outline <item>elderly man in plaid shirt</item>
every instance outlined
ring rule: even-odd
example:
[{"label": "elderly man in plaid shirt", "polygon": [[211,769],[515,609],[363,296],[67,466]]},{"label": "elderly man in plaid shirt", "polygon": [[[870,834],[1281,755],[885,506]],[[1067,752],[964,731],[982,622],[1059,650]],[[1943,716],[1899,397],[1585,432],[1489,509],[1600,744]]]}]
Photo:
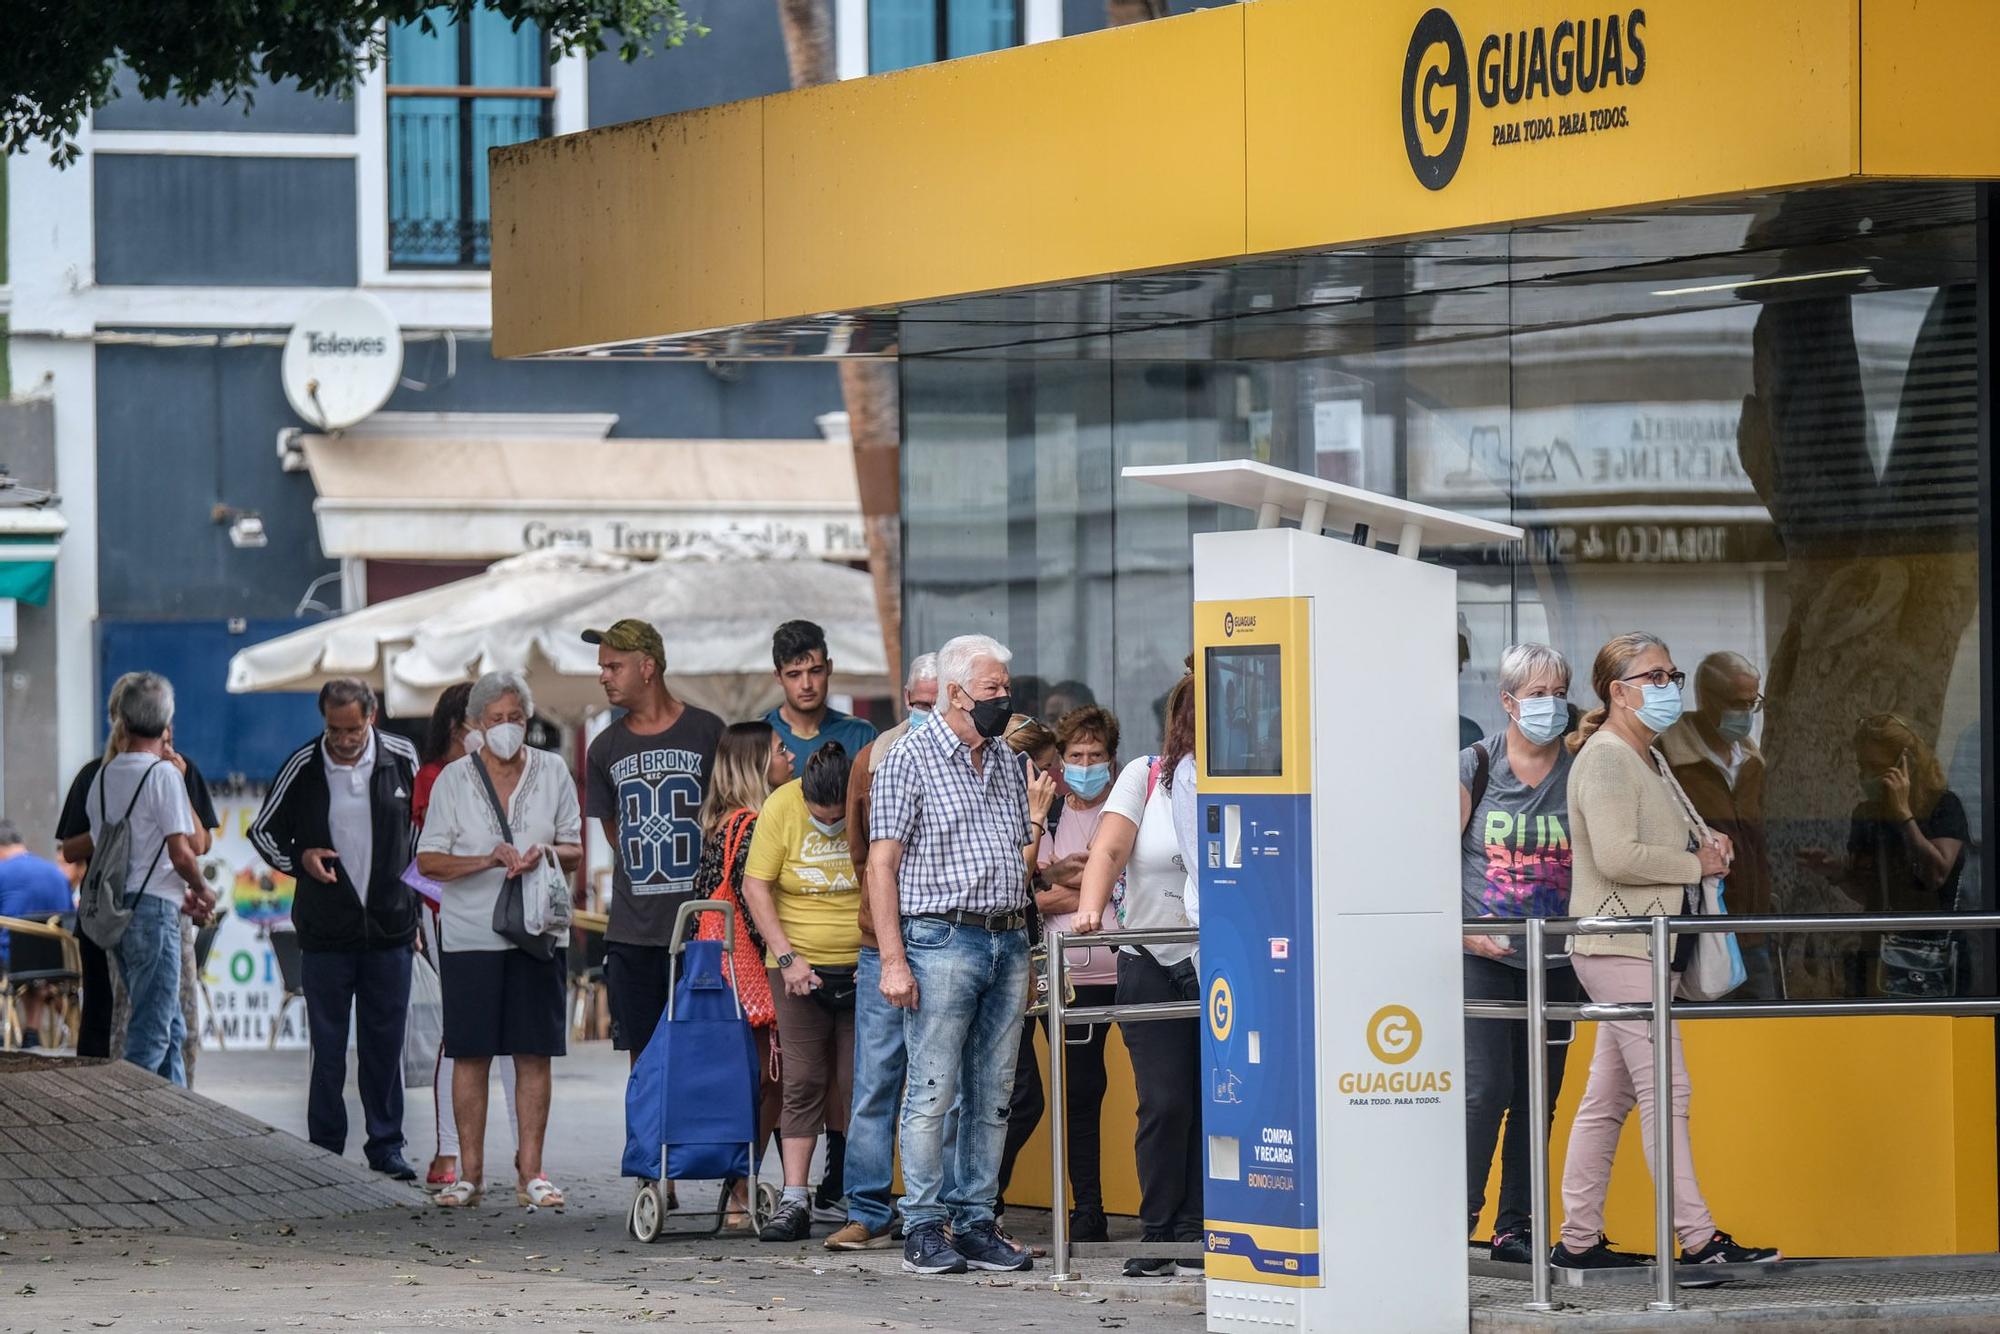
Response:
[{"label": "elderly man in plaid shirt", "polygon": [[[997,742],[1011,718],[1009,651],[990,637],[973,635],[950,640],[937,654],[941,693],[932,723],[905,736],[874,775],[867,879],[881,953],[881,993],[904,1013],[908,1065],[899,1138],[904,1176],[905,1272],[929,1274],[1031,1269],[1030,1253],[1000,1234],[993,1217],[1029,967],[1026,927],[1029,900],[1021,849],[1031,837],[1023,763]],[[948,1113],[962,1095],[953,1173],[945,1171]]]}]

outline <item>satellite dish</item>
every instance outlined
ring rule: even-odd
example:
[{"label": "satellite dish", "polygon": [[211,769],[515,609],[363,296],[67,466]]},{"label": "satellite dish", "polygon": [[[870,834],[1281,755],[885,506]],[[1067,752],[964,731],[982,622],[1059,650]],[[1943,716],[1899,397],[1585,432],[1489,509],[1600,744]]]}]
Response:
[{"label": "satellite dish", "polygon": [[291,408],[306,422],[322,430],[342,429],[366,418],[386,404],[402,375],[403,343],[400,329],[387,307],[376,297],[356,290],[331,297],[312,308],[289,333],[282,357],[282,383]]}]

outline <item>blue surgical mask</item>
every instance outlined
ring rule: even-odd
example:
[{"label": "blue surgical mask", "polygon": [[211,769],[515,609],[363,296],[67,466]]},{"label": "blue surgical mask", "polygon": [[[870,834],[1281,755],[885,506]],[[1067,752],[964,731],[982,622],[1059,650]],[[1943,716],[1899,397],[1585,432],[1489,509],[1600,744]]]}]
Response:
[{"label": "blue surgical mask", "polygon": [[913,732],[921,729],[931,720],[932,710],[925,708],[911,707],[908,711],[908,731]]},{"label": "blue surgical mask", "polygon": [[1754,722],[1754,713],[1749,709],[1723,710],[1716,726],[1716,731],[1722,738],[1734,742],[1739,742],[1750,738]]},{"label": "blue surgical mask", "polygon": [[1568,722],[1566,702],[1553,696],[1516,698],[1517,712],[1516,722],[1523,736],[1532,743],[1539,745],[1547,744],[1563,734]]},{"label": "blue surgical mask", "polygon": [[1104,763],[1084,766],[1064,763],[1064,780],[1069,789],[1084,801],[1094,800],[1111,782],[1111,765]]},{"label": "blue surgical mask", "polygon": [[1670,682],[1664,685],[1648,684],[1641,686],[1644,702],[1635,712],[1639,721],[1654,733],[1664,732],[1681,719],[1684,708],[1680,687]]},{"label": "blue surgical mask", "polygon": [[830,822],[824,822],[817,818],[809,816],[811,823],[816,831],[828,838],[836,838],[844,835],[847,825],[846,817]]}]

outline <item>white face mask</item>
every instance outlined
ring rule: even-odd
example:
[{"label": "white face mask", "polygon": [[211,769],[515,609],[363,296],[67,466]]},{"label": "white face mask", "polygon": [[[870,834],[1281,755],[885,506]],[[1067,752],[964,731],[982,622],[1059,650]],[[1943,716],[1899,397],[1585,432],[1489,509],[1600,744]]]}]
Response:
[{"label": "white face mask", "polygon": [[525,743],[526,726],[519,723],[505,723],[485,729],[483,735],[485,748],[491,751],[497,759],[503,762],[509,761],[520,752]]}]

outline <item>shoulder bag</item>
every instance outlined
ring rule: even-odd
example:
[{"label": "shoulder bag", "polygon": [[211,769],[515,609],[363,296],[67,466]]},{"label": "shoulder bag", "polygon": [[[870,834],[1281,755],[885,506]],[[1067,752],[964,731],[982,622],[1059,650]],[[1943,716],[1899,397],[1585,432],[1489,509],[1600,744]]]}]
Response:
[{"label": "shoulder bag", "polygon": [[[1748,976],[1735,933],[1699,933],[1692,962],[1682,974],[1682,989],[1690,1000],[1717,1001],[1743,985]],[[1718,916],[1726,914],[1723,877],[1705,876],[1697,886],[1689,886],[1686,895],[1688,916]],[[1652,752],[1656,767],[1705,842],[1712,834],[1659,751]]]},{"label": "shoulder bag", "polygon": [[[495,903],[491,920],[491,929],[534,958],[545,961],[553,958],[556,945],[555,936],[529,930],[522,875],[506,877]],[[509,819],[481,755],[474,753],[471,759],[500,824],[503,841],[511,846],[514,840]]]}]

